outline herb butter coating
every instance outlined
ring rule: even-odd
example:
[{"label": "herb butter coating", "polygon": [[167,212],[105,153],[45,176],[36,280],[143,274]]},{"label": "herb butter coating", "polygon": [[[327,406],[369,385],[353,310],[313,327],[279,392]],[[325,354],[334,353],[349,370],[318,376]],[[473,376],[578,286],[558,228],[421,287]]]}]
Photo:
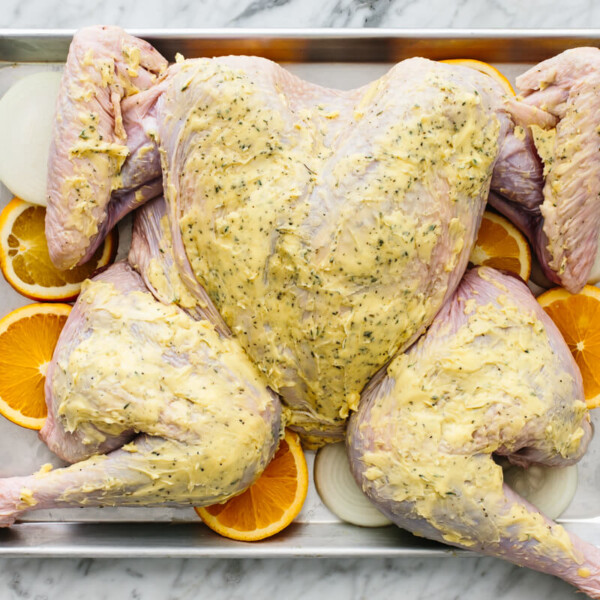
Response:
[{"label": "herb butter coating", "polygon": [[403,350],[420,335],[458,283],[466,264],[483,209],[500,138],[509,122],[493,80],[475,72],[416,58],[402,62],[379,80],[363,88],[346,92],[321,88],[298,79],[271,62],[253,57],[229,57],[180,62],[161,101],[160,143],[174,247],[181,245],[195,275],[238,340],[291,410],[291,423],[305,433],[310,442],[340,437],[350,410],[356,409],[363,386],[396,353]]}]

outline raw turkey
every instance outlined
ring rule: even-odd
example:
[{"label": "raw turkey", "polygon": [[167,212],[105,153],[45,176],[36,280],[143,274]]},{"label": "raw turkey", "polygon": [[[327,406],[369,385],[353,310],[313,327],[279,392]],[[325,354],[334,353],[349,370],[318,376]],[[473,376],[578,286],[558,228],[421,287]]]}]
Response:
[{"label": "raw turkey", "polygon": [[[423,332],[460,280],[476,235],[497,159],[504,172],[510,172],[510,145],[520,142],[514,131],[516,122],[555,124],[553,115],[507,98],[494,80],[470,69],[419,59],[405,60],[369,86],[348,91],[326,89],[298,79],[274,63],[257,57],[232,56],[175,63],[150,87],[122,100],[124,132],[135,131],[132,143],[125,137],[123,171],[130,177],[140,153],[154,166],[160,150],[173,260],[182,281],[201,306],[214,304],[227,327],[292,411],[290,425],[304,434],[305,443],[316,445],[342,437],[348,412],[357,407],[362,387],[392,356],[408,347]],[[86,79],[93,64],[101,98],[107,93],[101,83],[103,61],[92,61],[103,30],[92,27],[76,34],[76,48],[92,48],[84,54],[75,52],[64,81]],[[97,179],[103,199],[112,196],[120,162],[113,162],[109,177]],[[102,124],[118,138],[120,120],[106,116]],[[107,174],[95,165],[97,154],[86,154],[85,169]],[[114,44],[98,50],[100,58],[116,52]],[[61,239],[49,218],[47,237]],[[151,168],[136,180],[137,185],[155,175]],[[537,160],[534,148],[526,146],[523,152]],[[115,55],[116,73],[123,55]]]},{"label": "raw turkey", "polygon": [[526,467],[532,464],[563,466],[576,462],[584,454],[592,434],[579,371],[562,336],[521,280],[485,267],[467,272],[453,298],[440,311],[426,334],[407,352],[395,358],[388,367],[365,391],[359,410],[350,420],[347,442],[352,469],[358,483],[374,503],[398,525],[421,536],[503,558],[563,578],[594,597],[600,599],[600,551],[546,518],[503,483],[502,468],[494,460],[494,455],[507,457],[511,463]]},{"label": "raw turkey", "polygon": [[[114,28],[79,31],[63,87],[85,85],[86,95],[62,96],[58,115],[76,115],[60,122],[65,146],[54,149],[64,168],[53,171],[54,210],[71,221],[48,218],[47,234],[56,264],[76,264],[99,242],[107,226],[127,210],[159,195],[139,211],[129,259],[158,303],[147,292],[99,287],[75,314],[81,316],[97,301],[118,303],[104,317],[102,328],[130,338],[131,349],[114,380],[94,381],[94,359],[107,349],[104,338],[68,325],[56,357],[50,390],[52,415],[44,435],[53,449],[72,459],[113,450],[80,463],[91,476],[88,501],[78,478],[68,500],[91,503],[139,502],[145,504],[166,502],[162,475],[150,483],[135,461],[152,464],[156,444],[177,445],[180,464],[191,465],[176,476],[178,500],[210,503],[241,491],[264,466],[275,446],[279,412],[267,385],[286,402],[288,422],[313,446],[343,437],[348,413],[359,408],[351,423],[349,445],[356,477],[370,497],[398,524],[427,537],[496,555],[563,577],[594,594],[599,551],[568,535],[505,487],[492,455],[503,455],[516,464],[568,464],[580,459],[592,435],[577,368],[557,331],[521,282],[485,268],[467,274],[458,290],[491,185],[498,203],[516,221],[526,206],[532,230],[540,231],[539,207],[554,176],[541,162],[543,136],[569,122],[565,113],[542,102],[509,99],[491,78],[469,69],[416,58],[401,62],[380,79],[355,91],[329,90],[301,80],[265,58],[236,56],[180,61],[167,69],[152,50]],[[208,324],[221,362],[213,385],[231,400],[209,405],[238,407],[235,441],[222,422],[208,446],[198,439],[190,406],[170,418],[172,402],[151,377],[144,388],[130,384],[145,367],[134,349],[147,347],[172,368],[190,365],[191,347],[182,359],[180,340],[166,351],[140,322],[155,311],[197,328]],[[78,471],[76,467],[6,483],[6,521],[37,504],[64,505],[63,487]],[[189,447],[213,450],[224,430],[231,454],[242,458],[213,468],[208,483],[188,483],[200,464]],[[82,115],[89,106],[99,115],[103,132],[80,145]],[[538,245],[548,271],[561,274],[555,255],[543,254],[566,239],[558,229]],[[91,180],[95,192],[73,199],[72,171]],[[151,394],[156,417],[149,423],[138,408]],[[84,386],[85,401],[70,393],[64,401],[59,392],[74,384]],[[87,359],[87,379],[73,376]],[[105,322],[113,313],[130,327]],[[575,143],[586,141],[588,131],[571,136]],[[75,218],[76,237],[63,235]],[[246,413],[260,434],[250,436]],[[238,382],[228,388],[220,377]]]}]

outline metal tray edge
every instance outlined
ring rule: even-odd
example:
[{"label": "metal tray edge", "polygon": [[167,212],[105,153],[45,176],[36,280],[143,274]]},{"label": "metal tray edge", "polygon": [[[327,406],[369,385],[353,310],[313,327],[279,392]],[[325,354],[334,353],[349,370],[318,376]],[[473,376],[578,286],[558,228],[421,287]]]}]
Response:
[{"label": "metal tray edge", "polygon": [[141,558],[177,557],[182,558],[214,558],[353,557],[420,557],[477,556],[470,552],[440,545],[411,535],[392,526],[369,530],[369,536],[363,535],[366,530],[342,523],[293,524],[283,532],[263,542],[248,543],[229,540],[220,537],[201,524],[179,523],[101,523],[68,523],[22,523],[0,533],[0,557],[32,557]]},{"label": "metal tray edge", "polygon": [[[189,57],[235,54],[255,54],[283,62],[391,62],[418,55],[434,59],[468,56],[492,62],[537,62],[573,46],[600,44],[600,29],[310,29],[128,29],[131,33],[149,41],[171,61],[177,51]],[[0,29],[0,60],[11,62],[48,62],[63,61],[66,57],[70,41],[75,31],[71,29]]]}]

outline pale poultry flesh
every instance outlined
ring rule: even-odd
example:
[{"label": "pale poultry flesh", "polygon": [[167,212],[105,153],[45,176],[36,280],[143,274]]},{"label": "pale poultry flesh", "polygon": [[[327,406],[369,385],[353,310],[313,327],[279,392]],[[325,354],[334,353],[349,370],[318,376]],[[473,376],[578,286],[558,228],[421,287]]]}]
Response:
[{"label": "pale poultry flesh", "polygon": [[[600,161],[598,137],[600,102],[600,50],[596,48],[575,48],[541,63],[517,78],[517,85],[524,98],[523,103],[550,113],[557,120],[554,126],[533,126],[520,132],[523,141],[512,152],[510,169],[498,170],[491,186],[502,195],[490,197],[492,205],[512,220],[529,238],[535,250],[545,275],[552,281],[575,293],[581,290],[588,279],[597,254],[600,229]],[[524,147],[535,145],[540,158],[532,161],[531,152],[524,152]]]},{"label": "pale poultry flesh", "polygon": [[370,378],[394,353],[407,347],[422,332],[461,278],[483,209],[500,134],[511,122],[491,84],[479,74],[419,59],[405,61],[370,86],[348,92],[328,90],[300,81],[270,61],[249,57],[222,58],[181,63],[159,103],[159,137],[164,156],[165,189],[175,248],[214,302],[228,326],[291,409],[292,423],[312,439],[340,437],[349,410],[357,408],[360,392]]},{"label": "pale poultry flesh", "polygon": [[[500,88],[492,79],[471,70],[420,59],[405,60],[373,84],[351,91],[330,90],[299,80],[274,63],[254,56],[190,60],[172,66],[156,86],[123,101],[123,121],[136,121],[131,115],[151,97],[156,104],[144,110],[137,131],[148,132],[147,153],[162,152],[163,181],[174,256],[183,282],[203,305],[210,298],[228,327],[291,410],[291,424],[313,444],[341,437],[349,410],[357,408],[361,390],[373,374],[420,335],[461,279],[480,220],[500,142],[515,126]],[[83,59],[65,76],[88,81],[95,62]],[[95,41],[101,38],[95,28],[77,34]],[[94,171],[95,154],[86,154],[85,169]],[[94,44],[81,42],[88,50],[93,57]],[[55,236],[50,221],[47,236]]]},{"label": "pale poultry flesh", "polygon": [[159,300],[165,304],[176,304],[195,318],[206,319],[212,322],[219,333],[224,336],[231,336],[229,330],[212,302],[191,272],[181,272],[176,261],[170,227],[166,213],[166,205],[163,197],[158,197],[145,204],[137,210],[134,221],[132,241],[128,258],[129,263],[139,272],[147,288]]},{"label": "pale poultry flesh", "polygon": [[503,483],[502,468],[494,462],[494,455],[506,456],[512,463],[524,466],[534,463],[561,466],[576,462],[584,453],[592,434],[579,371],[562,336],[521,280],[485,267],[467,272],[452,299],[440,311],[426,334],[407,352],[399,356],[366,389],[359,409],[350,420],[347,441],[352,470],[360,486],[380,509],[398,525],[427,538],[497,556],[563,578],[595,597],[600,597],[600,550],[571,535],[536,510]]},{"label": "pale poultry flesh", "polygon": [[23,512],[34,509],[84,505],[205,505],[223,501],[247,488],[263,471],[277,448],[280,432],[280,403],[267,388],[263,378],[235,341],[221,337],[207,320],[195,320],[174,305],[162,305],[146,290],[139,275],[124,263],[118,263],[86,284],[66,324],[47,375],[46,394],[50,414],[40,435],[52,450],[65,460],[77,463],[67,468],[39,472],[32,476],[2,479],[0,487],[0,525],[9,525]]},{"label": "pale poultry flesh", "polygon": [[152,87],[167,67],[167,61],[148,43],[127,34],[118,27],[92,27],[73,37],[59,93],[53,137],[49,155],[47,194],[46,228],[52,234],[47,237],[50,254],[57,267],[66,269],[88,260],[110,230],[123,216],[148,199],[160,194],[162,189],[160,162],[156,152],[156,145],[141,124],[147,122],[151,107],[152,90],[145,97],[147,101],[141,106],[139,93]]},{"label": "pale poultry flesh", "polygon": [[[246,426],[231,446],[239,461],[193,480],[201,464],[188,449],[208,448],[185,426],[193,411],[171,411],[170,395],[156,395],[156,417],[150,426],[139,408],[153,386],[126,388],[142,365],[133,354],[104,388],[90,379],[100,367],[88,358],[88,379],[72,383],[70,362],[107,349],[100,330],[118,327],[106,317],[92,334],[69,320],[49,374],[49,421],[41,435],[58,454],[80,463],[65,470],[5,480],[0,486],[5,525],[24,510],[73,502],[91,504],[188,502],[211,503],[239,492],[261,472],[276,446],[280,408],[266,385],[283,397],[286,420],[311,446],[342,437],[349,412],[355,410],[349,443],[358,482],[396,523],[428,537],[497,555],[562,577],[594,594],[598,552],[549,522],[506,487],[491,455],[504,454],[517,463],[565,464],[581,458],[591,434],[579,374],[562,339],[521,283],[487,269],[468,272],[456,295],[491,187],[498,192],[493,201],[530,233],[547,271],[571,288],[572,242],[560,223],[571,200],[569,185],[558,201],[557,218],[544,208],[558,173],[549,168],[548,137],[566,135],[574,113],[532,91],[525,102],[508,98],[493,80],[472,70],[416,58],[403,61],[374,83],[352,91],[329,90],[301,80],[265,58],[235,56],[182,61],[170,66],[150,47],[115,28],[90,28],[77,33],[64,77],[49,182],[48,236],[51,256],[60,267],[85,261],[117,218],[151,198],[165,194],[139,210],[129,259],[143,277],[127,271],[131,286],[108,293],[102,276],[84,289],[97,301],[118,303],[131,345],[151,344],[159,361],[169,360],[138,326],[155,312],[172,314],[192,327],[208,327],[222,349],[223,378],[245,382],[242,389],[212,381],[211,397],[225,389],[241,415],[252,414],[256,436]],[[151,461],[157,443],[191,467],[175,477],[178,493],[165,498],[162,475],[151,482],[137,461]],[[555,85],[578,106],[572,80]],[[577,127],[572,139],[585,146],[589,133]],[[72,319],[91,314],[80,298]],[[426,477],[415,480],[408,467],[416,461]],[[453,375],[460,371],[461,393],[452,395]],[[85,391],[59,396],[70,385],[86,385]],[[178,338],[170,347],[177,357],[185,353]],[[443,467],[440,481],[432,478],[435,465]],[[211,435],[217,445],[224,426]],[[414,383],[418,375],[428,396]]]}]

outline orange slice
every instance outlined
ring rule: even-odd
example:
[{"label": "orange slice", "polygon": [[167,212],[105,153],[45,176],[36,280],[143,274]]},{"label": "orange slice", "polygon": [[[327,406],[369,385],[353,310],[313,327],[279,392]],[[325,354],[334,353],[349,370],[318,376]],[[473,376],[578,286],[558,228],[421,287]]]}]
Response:
[{"label": "orange slice", "polygon": [[503,88],[507,95],[514,96],[516,95],[512,86],[506,77],[497,69],[491,65],[485,62],[473,59],[448,59],[440,61],[449,64],[454,64],[474,69],[495,79]]},{"label": "orange slice", "polygon": [[579,294],[572,294],[562,288],[554,288],[542,294],[537,298],[539,302],[557,326],[569,347],[582,374],[585,397],[588,408],[595,408],[600,406],[600,289],[587,284]]},{"label": "orange slice", "polygon": [[71,306],[67,304],[48,304],[33,304],[17,309],[0,319],[0,413],[14,423],[30,429],[40,430],[47,416],[44,389],[46,371],[61,331],[71,310]]},{"label": "orange slice", "polygon": [[117,236],[111,232],[104,242],[87,263],[66,271],[56,269],[50,259],[45,234],[45,207],[31,204],[15,197],[4,209],[0,215],[0,267],[8,283],[19,293],[34,300],[45,301],[72,301],[79,293],[82,282],[93,274],[98,268],[108,265],[115,257],[117,246]]},{"label": "orange slice", "polygon": [[289,525],[299,513],[306,498],[308,487],[308,472],[305,458],[298,435],[287,430],[273,459],[258,480],[243,493],[221,504],[195,509],[205,524],[219,534],[235,540],[246,541],[257,541],[274,535]]},{"label": "orange slice", "polygon": [[530,247],[524,235],[506,219],[494,213],[486,211],[483,216],[476,243],[468,260],[475,266],[487,266],[512,272],[520,276],[526,283],[529,279],[532,264]]}]

